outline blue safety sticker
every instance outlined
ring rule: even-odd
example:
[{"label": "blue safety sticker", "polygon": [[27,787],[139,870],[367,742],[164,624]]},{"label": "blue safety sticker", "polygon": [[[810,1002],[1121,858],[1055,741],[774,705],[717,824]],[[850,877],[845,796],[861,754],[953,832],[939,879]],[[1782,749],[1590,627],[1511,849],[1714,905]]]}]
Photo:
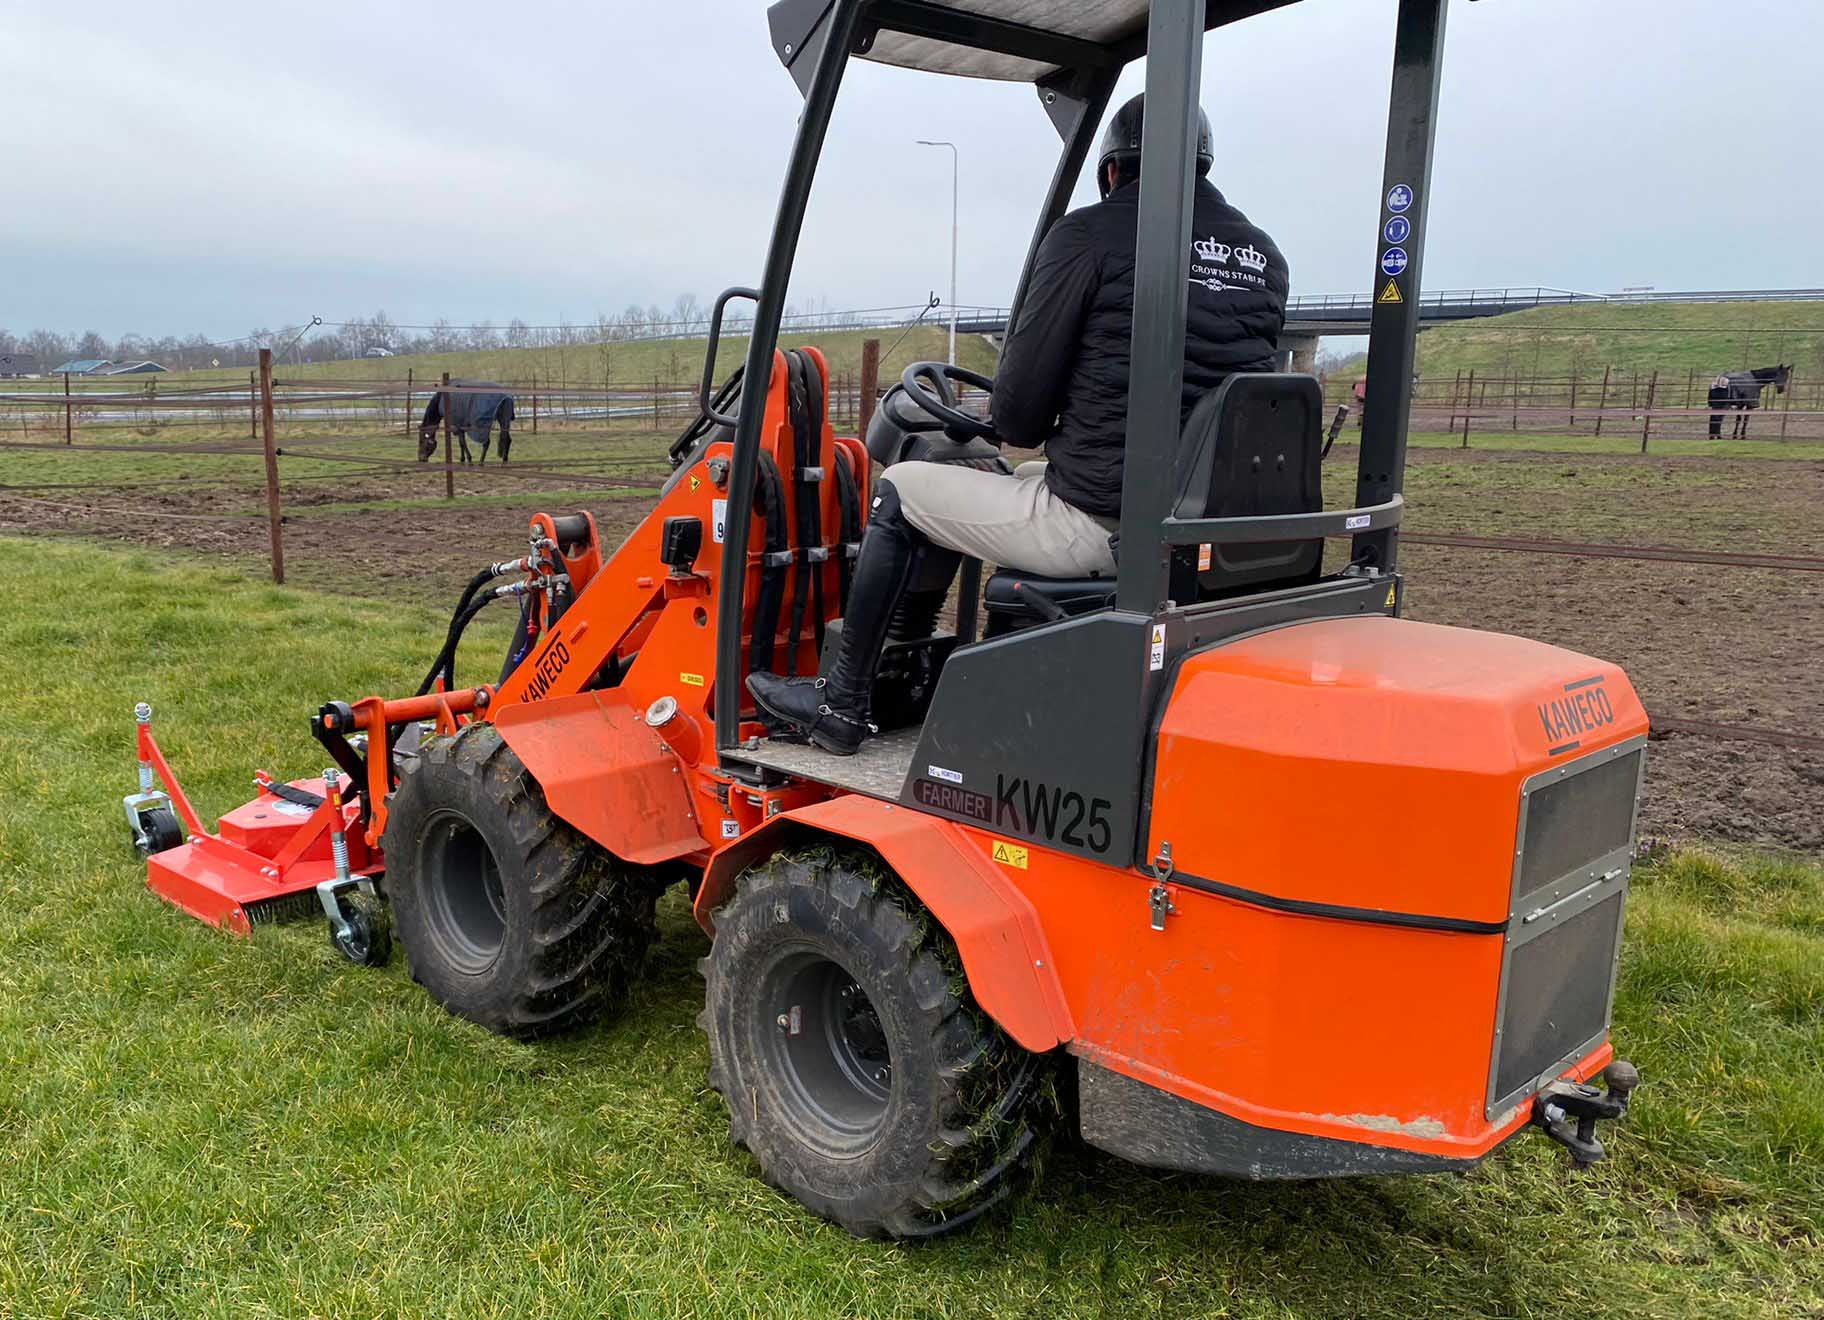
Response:
[{"label": "blue safety sticker", "polygon": [[1386,205],[1388,210],[1397,214],[1407,211],[1413,203],[1414,194],[1409,185],[1399,184],[1391,189],[1387,197]]},{"label": "blue safety sticker", "polygon": [[1408,253],[1402,248],[1397,246],[1389,248],[1383,253],[1381,261],[1381,268],[1386,275],[1393,276],[1398,276],[1405,270],[1409,263]]},{"label": "blue safety sticker", "polygon": [[1410,221],[1404,215],[1394,215],[1387,222],[1384,228],[1384,237],[1388,243],[1397,245],[1405,243],[1411,233],[1412,227]]}]

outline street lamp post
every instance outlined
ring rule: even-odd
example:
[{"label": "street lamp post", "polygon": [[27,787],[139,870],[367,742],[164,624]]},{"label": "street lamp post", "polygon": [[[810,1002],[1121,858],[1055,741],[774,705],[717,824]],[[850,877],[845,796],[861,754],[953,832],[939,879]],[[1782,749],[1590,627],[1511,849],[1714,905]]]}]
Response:
[{"label": "street lamp post", "polygon": [[960,157],[956,144],[946,141],[918,140],[918,145],[950,148],[953,158],[953,169],[952,224],[949,337],[949,348],[948,359],[951,366],[956,365],[957,305],[957,275],[958,219],[960,173]]}]

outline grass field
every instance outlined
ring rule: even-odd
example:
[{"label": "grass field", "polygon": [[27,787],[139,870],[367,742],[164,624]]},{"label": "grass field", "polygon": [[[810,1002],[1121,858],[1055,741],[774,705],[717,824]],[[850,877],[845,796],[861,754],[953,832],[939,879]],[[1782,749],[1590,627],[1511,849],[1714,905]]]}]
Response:
[{"label": "grass field", "polygon": [[[662,909],[664,942],[628,1015],[554,1044],[514,1045],[444,1015],[394,966],[363,973],[333,956],[318,926],[283,927],[237,942],[176,914],[147,894],[117,809],[132,780],[131,703],[154,701],[164,742],[206,816],[243,800],[255,765],[295,775],[317,767],[304,719],[323,699],[410,688],[443,621],[433,610],[262,586],[232,571],[170,556],[0,538],[0,644],[17,690],[0,728],[0,1316],[1161,1316],[1795,1317],[1824,1313],[1824,869],[1812,862],[1695,850],[1657,857],[1637,873],[1617,1009],[1616,1038],[1648,1079],[1606,1165],[1576,1178],[1550,1143],[1526,1138],[1465,1176],[1260,1187],[1147,1173],[1066,1143],[1016,1210],[968,1235],[917,1249],[852,1241],[767,1189],[731,1146],[696,1028],[702,938],[675,899]],[[45,583],[80,584],[50,600]]]}]

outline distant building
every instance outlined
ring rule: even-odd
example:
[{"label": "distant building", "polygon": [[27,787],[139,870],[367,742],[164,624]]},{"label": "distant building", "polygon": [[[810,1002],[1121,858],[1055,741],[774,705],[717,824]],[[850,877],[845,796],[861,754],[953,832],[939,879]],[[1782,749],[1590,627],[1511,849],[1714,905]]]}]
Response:
[{"label": "distant building", "polygon": [[0,353],[0,378],[13,378],[38,375],[40,369],[38,357],[34,354],[22,352]]},{"label": "distant building", "polygon": [[113,365],[108,359],[80,359],[68,361],[53,370],[52,375],[95,375],[106,374],[106,369]]},{"label": "distant building", "polygon": [[148,361],[105,364],[90,374],[110,376],[137,374],[146,374],[165,373],[169,370],[156,362]]}]

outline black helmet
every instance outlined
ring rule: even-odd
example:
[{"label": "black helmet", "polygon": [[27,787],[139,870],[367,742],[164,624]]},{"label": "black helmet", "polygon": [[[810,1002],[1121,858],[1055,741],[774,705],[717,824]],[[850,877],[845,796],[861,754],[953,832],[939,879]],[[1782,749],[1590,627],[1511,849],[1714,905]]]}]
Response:
[{"label": "black helmet", "polygon": [[[1097,184],[1105,198],[1109,192],[1106,167],[1111,160],[1136,161],[1140,158],[1145,99],[1143,94],[1132,98],[1119,109],[1110,121],[1102,141],[1097,170]],[[1200,108],[1196,155],[1198,176],[1207,175],[1213,164],[1212,133],[1208,116]]]}]

